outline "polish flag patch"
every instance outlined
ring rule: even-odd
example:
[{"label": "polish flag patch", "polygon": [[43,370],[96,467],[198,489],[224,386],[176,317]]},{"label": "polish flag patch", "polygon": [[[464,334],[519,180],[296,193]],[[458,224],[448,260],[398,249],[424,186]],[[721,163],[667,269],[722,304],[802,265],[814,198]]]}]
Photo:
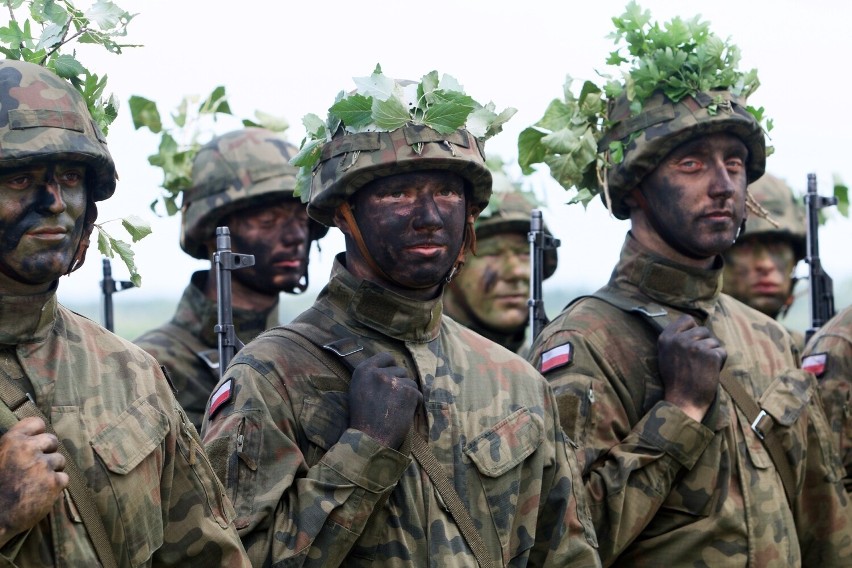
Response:
[{"label": "polish flag patch", "polygon": [[825,372],[827,363],[827,353],[820,353],[806,356],[802,362],[802,370],[813,373],[815,376],[820,377]]},{"label": "polish flag patch", "polygon": [[570,342],[554,348],[547,351],[542,354],[539,371],[543,374],[552,370],[572,363],[573,351],[572,345]]},{"label": "polish flag patch", "polygon": [[216,412],[225,404],[231,400],[233,389],[233,379],[229,379],[216,389],[216,390],[212,396],[210,402],[208,414],[208,418],[212,419]]}]

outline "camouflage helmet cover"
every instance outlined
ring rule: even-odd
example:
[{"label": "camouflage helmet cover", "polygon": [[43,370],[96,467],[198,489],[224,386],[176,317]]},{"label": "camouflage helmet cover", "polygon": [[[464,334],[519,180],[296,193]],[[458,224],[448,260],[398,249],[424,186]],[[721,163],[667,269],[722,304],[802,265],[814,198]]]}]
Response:
[{"label": "camouflage helmet cover", "polygon": [[[207,243],[215,237],[216,226],[229,214],[244,208],[283,199],[299,199],[292,195],[295,188],[297,168],[288,162],[297,152],[297,148],[271,131],[260,128],[245,128],[215,137],[200,149],[194,159],[192,169],[192,187],[184,192],[182,209],[181,248],[195,258],[208,259],[213,252],[208,250]],[[312,240],[319,239],[327,232],[327,228],[311,222],[310,234]]]},{"label": "camouflage helmet cover", "polygon": [[768,220],[756,215],[749,215],[744,232],[740,234],[739,238],[764,235],[788,239],[792,245],[797,262],[804,258],[806,253],[806,238],[805,215],[803,206],[797,201],[792,189],[782,180],[766,172],[762,177],[750,185],[748,189],[752,196],[768,213],[771,219],[778,223],[778,228]]},{"label": "camouflage helmet cover", "polygon": [[91,198],[95,201],[107,199],[114,193],[117,179],[114,162],[108,150],[105,137],[94,122],[82,97],[68,82],[43,67],[30,63],[12,60],[0,60],[0,169],[24,166],[34,161],[48,159],[82,161],[89,166]]},{"label": "camouflage helmet cover", "polygon": [[[475,223],[475,233],[478,240],[501,234],[510,233],[521,234],[525,236],[529,233],[531,224],[531,213],[538,203],[533,194],[528,191],[524,191],[510,181],[509,177],[502,172],[492,171],[494,181],[492,194],[489,203]],[[545,279],[553,275],[557,267],[558,257],[556,249],[545,249],[544,270],[543,274]],[[543,229],[545,234],[552,235],[545,223]]]},{"label": "camouflage helmet cover", "polygon": [[627,219],[630,211],[624,199],[676,147],[697,137],[718,133],[728,133],[739,137],[748,149],[747,178],[750,184],[758,179],[765,171],[766,151],[764,135],[761,126],[747,110],[745,99],[725,90],[714,90],[686,97],[675,103],[658,91],[643,104],[640,114],[631,117],[630,103],[624,94],[615,100],[608,114],[611,125],[600,142],[599,148],[604,149],[613,141],[620,140],[625,144],[623,160],[609,169],[607,173],[608,192],[612,203],[612,212],[618,219]]},{"label": "camouflage helmet cover", "polygon": [[391,175],[426,170],[441,170],[456,172],[469,183],[474,203],[481,212],[486,207],[491,193],[492,175],[486,166],[482,143],[464,128],[445,135],[425,125],[409,124],[388,132],[345,133],[341,128],[332,140],[323,145],[320,159],[313,171],[308,212],[312,218],[328,226],[332,226],[334,213],[339,205],[349,200],[354,193],[373,180]]}]

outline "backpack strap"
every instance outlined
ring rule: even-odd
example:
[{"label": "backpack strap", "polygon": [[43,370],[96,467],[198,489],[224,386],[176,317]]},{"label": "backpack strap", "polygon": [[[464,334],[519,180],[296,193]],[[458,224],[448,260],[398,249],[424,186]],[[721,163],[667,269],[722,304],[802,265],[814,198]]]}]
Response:
[{"label": "backpack strap", "polygon": [[[465,504],[455,489],[452,481],[430,447],[428,441],[411,428],[408,432],[399,452],[405,455],[411,453],[419,464],[426,472],[448,509],[481,568],[493,568],[502,565],[502,561],[498,564],[488,550]],[[354,367],[369,356],[355,335],[336,339],[327,331],[328,327],[319,329],[302,321],[294,321],[293,323],[270,330],[266,333],[288,338],[322,361],[340,378],[349,383]],[[388,491],[378,501],[374,511],[382,509],[390,495]],[[320,345],[314,344],[315,338],[324,344]]]},{"label": "backpack strap", "polygon": [[[77,508],[100,561],[104,568],[117,568],[117,564],[108,534],[95,502],[90,488],[84,475],[58,436],[58,451],[64,456],[66,463],[64,470],[69,476],[70,481],[68,488],[72,499]],[[38,417],[42,419],[46,427],[46,432],[57,435],[49,421],[35,404],[29,395],[25,393],[8,377],[4,373],[0,373],[0,398],[19,420],[28,417]]]},{"label": "backpack strap", "polygon": [[[771,415],[764,411],[743,386],[732,375],[720,374],[719,380],[721,385],[747,419],[751,428],[764,445],[772,460],[782,483],[789,506],[794,509],[796,491],[793,471],[776,430],[773,429],[775,422]],[[638,315],[642,319],[659,335],[673,319],[664,307],[654,303],[640,304],[629,298],[617,295],[608,289],[602,289],[587,297],[596,298],[624,311]]]}]

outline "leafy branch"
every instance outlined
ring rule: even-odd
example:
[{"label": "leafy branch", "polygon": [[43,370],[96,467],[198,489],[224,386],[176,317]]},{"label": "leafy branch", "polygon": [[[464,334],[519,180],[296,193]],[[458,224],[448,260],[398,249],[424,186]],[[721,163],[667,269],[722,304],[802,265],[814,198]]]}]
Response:
[{"label": "leafy branch", "polygon": [[464,93],[462,85],[450,75],[439,76],[438,72],[433,70],[422,77],[420,82],[395,80],[382,74],[381,66],[377,65],[371,76],[353,78],[357,88],[347,95],[340,91],[325,120],[314,114],[308,114],[302,119],[307,133],[301,144],[299,152],[290,162],[300,168],[295,193],[305,200],[309,194],[312,172],[320,158],[322,146],[340,130],[350,133],[373,132],[390,132],[408,124],[425,125],[442,134],[449,134],[463,127],[474,136],[484,141],[500,132],[504,123],[516,113],[516,109],[508,108],[497,114],[493,101],[483,106]]},{"label": "leafy branch", "polygon": [[[115,253],[119,256],[127,267],[130,273],[130,278],[136,287],[141,287],[141,276],[137,270],[134,259],[135,254],[127,242],[113,238],[102,226],[112,221],[106,221],[102,223],[94,223],[98,231],[98,248],[100,253],[109,258],[114,258]],[[134,244],[152,232],[150,225],[147,221],[133,215],[121,219],[122,226],[130,236]]]}]

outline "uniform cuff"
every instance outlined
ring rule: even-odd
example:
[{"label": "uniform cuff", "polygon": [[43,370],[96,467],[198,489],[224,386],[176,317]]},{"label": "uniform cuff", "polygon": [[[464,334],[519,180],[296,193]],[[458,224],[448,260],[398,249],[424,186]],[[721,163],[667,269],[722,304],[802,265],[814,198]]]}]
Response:
[{"label": "uniform cuff", "polygon": [[634,429],[643,441],[669,454],[685,468],[691,469],[700,457],[714,436],[713,430],[694,420],[675,405],[661,400],[640,421]]},{"label": "uniform cuff", "polygon": [[347,429],[333,447],[321,459],[322,463],[334,470],[346,479],[370,492],[379,493],[386,491],[396,483],[410,463],[411,458],[382,445],[366,434],[358,430]]}]

